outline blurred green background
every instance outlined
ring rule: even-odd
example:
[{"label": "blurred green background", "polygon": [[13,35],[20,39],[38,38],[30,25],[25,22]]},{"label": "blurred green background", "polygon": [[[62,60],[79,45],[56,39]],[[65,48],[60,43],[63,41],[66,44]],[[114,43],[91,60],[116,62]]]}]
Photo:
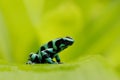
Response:
[{"label": "blurred green background", "polygon": [[[1,80],[5,80],[9,79],[4,77],[8,74],[10,79],[15,78],[15,80],[21,80],[20,76],[24,79],[35,80],[39,79],[44,80],[49,80],[49,76],[53,80],[74,80],[72,79],[81,80],[119,80],[120,72],[120,0],[0,0],[0,69],[2,75],[4,76],[0,78]],[[75,44],[64,51],[60,53],[61,58],[64,63],[63,65],[36,65],[28,66],[24,65],[27,60],[29,52],[35,52],[39,49],[40,45],[44,44],[50,40],[60,37],[64,37],[66,36],[70,36],[74,38]],[[48,77],[44,77],[47,75]],[[13,73],[16,72],[16,76],[15,73]]]}]

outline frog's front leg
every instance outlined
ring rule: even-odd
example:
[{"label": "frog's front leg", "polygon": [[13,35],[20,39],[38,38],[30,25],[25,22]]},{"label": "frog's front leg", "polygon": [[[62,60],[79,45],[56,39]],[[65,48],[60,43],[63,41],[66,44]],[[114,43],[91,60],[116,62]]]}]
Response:
[{"label": "frog's front leg", "polygon": [[52,64],[56,64],[56,62],[54,62],[50,56],[52,53],[53,55],[53,48],[51,48],[41,51],[42,58],[44,59],[46,63]]}]

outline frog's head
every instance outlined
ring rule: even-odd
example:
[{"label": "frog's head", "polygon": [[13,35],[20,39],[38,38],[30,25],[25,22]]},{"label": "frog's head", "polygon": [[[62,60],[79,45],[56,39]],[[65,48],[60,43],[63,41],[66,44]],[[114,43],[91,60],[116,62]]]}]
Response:
[{"label": "frog's head", "polygon": [[69,46],[71,46],[74,42],[73,38],[67,36],[67,37],[62,38],[63,40],[60,46],[61,50],[65,49],[66,48]]},{"label": "frog's head", "polygon": [[71,46],[74,42],[73,38],[66,36],[68,37],[64,37],[64,39],[63,37],[64,43],[66,46]]}]

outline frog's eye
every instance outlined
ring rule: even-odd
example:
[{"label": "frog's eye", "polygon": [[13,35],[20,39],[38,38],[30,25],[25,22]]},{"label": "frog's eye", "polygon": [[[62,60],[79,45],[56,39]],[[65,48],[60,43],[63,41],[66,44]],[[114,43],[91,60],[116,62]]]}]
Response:
[{"label": "frog's eye", "polygon": [[75,42],[74,41],[71,37],[67,37],[63,38],[64,40],[64,42],[66,46],[71,45]]}]

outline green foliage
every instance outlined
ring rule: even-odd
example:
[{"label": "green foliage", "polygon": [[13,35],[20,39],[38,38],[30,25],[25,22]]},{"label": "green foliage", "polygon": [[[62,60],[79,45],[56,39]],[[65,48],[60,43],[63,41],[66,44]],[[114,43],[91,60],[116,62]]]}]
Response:
[{"label": "green foliage", "polygon": [[[118,76],[120,73],[120,46],[120,1],[118,0],[58,0],[6,0],[0,0],[0,65],[0,69],[2,76],[0,80],[7,80],[6,74],[10,74],[8,76],[10,79],[14,78],[18,80],[22,78],[25,78],[30,80],[35,79],[39,79],[43,80],[43,79],[47,80],[51,78],[53,80],[68,80],[66,79],[73,80],[73,79],[80,80],[78,79],[85,80],[118,80],[117,74]],[[62,60],[66,64],[60,65],[21,65],[26,62],[29,52],[35,52],[39,49],[40,45],[45,43],[50,40],[60,37],[68,36],[68,35],[73,37],[75,41],[74,45],[64,51],[60,53]],[[83,58],[91,55],[100,55],[100,57],[96,56],[92,56],[89,58]],[[16,72],[16,76],[14,76],[15,74]],[[45,76],[48,75],[48,77]]]},{"label": "green foliage", "polygon": [[[50,80],[48,79],[57,80],[55,79],[60,80],[74,80],[72,79],[79,80],[119,80],[119,78],[115,75],[113,70],[110,69],[109,65],[105,65],[107,64],[104,59],[100,56],[91,56],[83,58],[79,61],[81,62],[67,64],[55,65],[44,64],[38,65],[18,65],[20,66],[12,65],[11,66],[5,65],[1,66],[0,70],[3,72],[0,72],[1,76],[0,79],[5,80],[7,80],[9,78],[10,80],[14,79],[19,80],[23,79],[22,80],[26,79],[33,80],[40,80],[38,79],[45,80]],[[6,76],[7,74],[7,78]]]}]

